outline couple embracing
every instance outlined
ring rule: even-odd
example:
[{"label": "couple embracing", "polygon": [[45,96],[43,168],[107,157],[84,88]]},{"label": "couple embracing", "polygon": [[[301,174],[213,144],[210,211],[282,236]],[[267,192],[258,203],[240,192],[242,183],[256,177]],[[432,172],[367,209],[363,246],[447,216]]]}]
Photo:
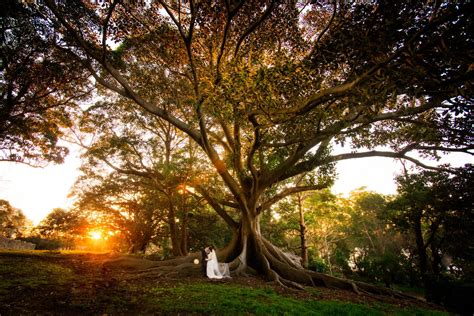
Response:
[{"label": "couple embracing", "polygon": [[211,279],[215,279],[230,278],[230,274],[229,269],[227,263],[219,263],[216,254],[215,249],[212,245],[202,250],[202,262],[201,260],[202,265],[201,267],[204,275]]}]

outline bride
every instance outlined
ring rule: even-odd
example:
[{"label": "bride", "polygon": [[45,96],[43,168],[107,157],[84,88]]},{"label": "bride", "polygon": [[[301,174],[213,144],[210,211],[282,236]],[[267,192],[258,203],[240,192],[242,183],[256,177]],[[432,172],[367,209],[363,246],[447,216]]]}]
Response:
[{"label": "bride", "polygon": [[206,272],[208,278],[213,279],[220,279],[229,277],[230,279],[229,267],[228,269],[228,264],[224,263],[220,263],[218,262],[215,250],[213,246],[211,246],[206,248],[207,257],[206,259],[207,263]]}]

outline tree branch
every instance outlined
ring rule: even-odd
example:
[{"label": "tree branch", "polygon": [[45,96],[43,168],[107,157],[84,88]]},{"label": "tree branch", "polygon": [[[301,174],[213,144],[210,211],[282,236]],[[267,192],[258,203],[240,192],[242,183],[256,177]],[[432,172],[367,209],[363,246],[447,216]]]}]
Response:
[{"label": "tree branch", "polygon": [[256,190],[258,181],[258,173],[255,167],[253,162],[255,154],[260,145],[260,127],[257,121],[256,120],[255,116],[250,116],[249,119],[251,122],[253,126],[254,130],[254,141],[252,145],[249,153],[247,157],[247,167],[250,171],[252,175],[252,185],[251,189],[252,191]]},{"label": "tree branch", "polygon": [[266,201],[265,201],[258,206],[257,209],[258,214],[259,214],[263,211],[269,208],[274,204],[286,197],[295,193],[309,191],[315,191],[324,189],[328,187],[330,183],[323,183],[323,184],[303,186],[298,186],[286,189],[279,193],[275,195],[270,199]]},{"label": "tree branch", "polygon": [[408,40],[404,42],[402,46],[382,61],[371,67],[352,81],[347,81],[342,84],[318,92],[309,97],[299,105],[289,108],[275,111],[271,113],[266,113],[259,110],[253,112],[252,114],[258,115],[277,116],[271,121],[281,123],[298,116],[304,115],[323,103],[334,99],[337,97],[347,96],[352,90],[354,88],[367,80],[380,69],[384,67],[397,58],[404,52],[409,49],[411,44],[417,40],[421,35],[431,30],[435,26],[447,21],[452,14],[448,14],[440,18],[436,19],[432,21],[427,25],[421,28],[412,36]]},{"label": "tree branch", "polygon": [[328,23],[318,36],[318,37],[308,57],[312,56],[314,53],[317,46],[324,34],[328,31],[330,27],[333,22],[337,12],[337,1],[334,0],[333,3],[333,12],[331,17]]},{"label": "tree branch", "polygon": [[219,156],[219,155],[214,148],[209,142],[209,139],[207,135],[207,131],[202,111],[202,104],[204,101],[202,97],[196,106],[196,112],[198,120],[200,133],[202,142],[202,147],[205,151],[214,166],[216,170],[224,181],[228,186],[231,191],[238,201],[242,206],[245,202],[245,198],[242,191],[236,182],[230,174],[225,164]]},{"label": "tree branch", "polygon": [[221,78],[220,69],[221,60],[223,56],[225,50],[225,46],[233,17],[234,17],[243,5],[246,2],[242,0],[242,1],[237,2],[239,3],[234,8],[230,8],[230,4],[226,1],[225,0],[225,5],[228,13],[227,14],[226,23],[224,29],[223,36],[220,48],[220,50],[216,63],[216,73],[215,84],[219,83]]},{"label": "tree branch", "polygon": [[106,56],[106,51],[107,51],[106,47],[106,43],[108,24],[109,22],[112,14],[116,6],[119,2],[119,0],[114,0],[110,6],[103,26],[102,43],[102,57],[104,62],[105,62]]},{"label": "tree branch", "polygon": [[230,151],[234,152],[235,148],[235,143],[231,132],[228,125],[226,124],[222,118],[219,118],[218,120],[221,127],[227,140],[228,145],[232,150]]},{"label": "tree branch", "polygon": [[237,55],[239,50],[242,43],[245,39],[247,37],[257,29],[265,20],[268,17],[275,6],[275,1],[271,0],[269,5],[260,17],[260,18],[250,25],[247,29],[240,37],[237,42],[236,47],[234,53],[234,59]]},{"label": "tree branch", "polygon": [[407,156],[406,153],[417,148],[417,144],[412,144],[407,146],[399,152],[381,151],[371,151],[355,153],[346,153],[328,157],[327,159],[322,162],[323,163],[339,161],[350,159],[362,158],[373,157],[383,157],[401,159],[407,160],[425,169],[440,171],[444,171],[448,172],[453,173],[453,171],[445,168],[426,165],[417,159]]},{"label": "tree branch", "polygon": [[[145,172],[132,169],[126,169],[120,168],[111,163],[107,158],[103,157],[97,157],[101,160],[107,165],[114,170],[122,174],[133,175],[134,175],[149,179],[154,179],[154,178],[149,172]],[[164,180],[163,176],[160,180]]]},{"label": "tree branch", "polygon": [[[47,6],[56,17],[61,24],[73,35],[80,47],[82,47],[87,55],[99,62],[109,73],[124,89],[118,89],[112,90],[132,100],[149,112],[159,116],[160,117],[169,122],[187,134],[199,144],[202,145],[199,133],[190,126],[172,115],[169,112],[157,107],[141,98],[138,94],[136,94],[127,81],[114,67],[105,61],[102,60],[89,45],[77,32],[64,18],[62,14],[58,10],[53,0],[44,0]],[[104,83],[103,79],[100,83]]]},{"label": "tree branch", "polygon": [[202,187],[202,186],[198,185],[193,187],[197,188],[196,189],[209,204],[216,212],[231,228],[236,229],[238,228],[238,223],[234,221],[230,215],[226,212],[214,198],[210,196],[208,192]]}]

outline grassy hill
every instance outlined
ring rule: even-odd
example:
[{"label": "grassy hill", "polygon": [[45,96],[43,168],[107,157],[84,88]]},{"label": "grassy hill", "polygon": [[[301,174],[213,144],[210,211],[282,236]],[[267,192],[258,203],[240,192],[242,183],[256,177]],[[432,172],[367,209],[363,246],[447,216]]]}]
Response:
[{"label": "grassy hill", "polygon": [[222,281],[213,281],[197,276],[182,277],[176,276],[158,276],[151,272],[143,273],[103,270],[102,263],[112,257],[112,254],[99,253],[21,251],[0,251],[0,315],[21,314],[195,314],[217,314],[234,315],[238,314],[289,315],[448,315],[440,309],[422,302],[402,300],[386,297],[380,297],[357,294],[351,292],[321,288],[309,288],[305,291],[290,290],[268,284],[259,278],[249,277],[238,277]]}]

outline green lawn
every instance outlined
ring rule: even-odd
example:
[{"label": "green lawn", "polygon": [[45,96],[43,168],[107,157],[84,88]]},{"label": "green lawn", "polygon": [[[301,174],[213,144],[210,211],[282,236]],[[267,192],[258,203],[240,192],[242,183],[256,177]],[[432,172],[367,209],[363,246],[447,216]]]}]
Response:
[{"label": "green lawn", "polygon": [[148,277],[137,277],[133,274],[128,274],[120,272],[104,273],[100,266],[107,256],[99,254],[22,252],[10,252],[0,251],[0,315],[23,314],[154,314],[162,313],[169,314],[265,315],[446,315],[446,313],[419,309],[415,307],[403,308],[386,304],[365,305],[333,300],[322,300],[322,296],[317,288],[311,288],[305,299],[278,294],[272,287],[262,287],[254,288],[236,283],[232,280],[224,282],[213,282],[198,278],[186,278],[164,279]]},{"label": "green lawn", "polygon": [[304,300],[300,300],[279,295],[272,289],[254,289],[244,286],[221,284],[196,283],[191,285],[179,285],[175,287],[162,288],[157,286],[152,289],[148,297],[150,306],[159,306],[162,311],[170,313],[232,314],[283,315],[447,315],[444,313],[413,308],[405,309],[393,308],[393,306],[380,304],[372,306],[336,301]]}]

